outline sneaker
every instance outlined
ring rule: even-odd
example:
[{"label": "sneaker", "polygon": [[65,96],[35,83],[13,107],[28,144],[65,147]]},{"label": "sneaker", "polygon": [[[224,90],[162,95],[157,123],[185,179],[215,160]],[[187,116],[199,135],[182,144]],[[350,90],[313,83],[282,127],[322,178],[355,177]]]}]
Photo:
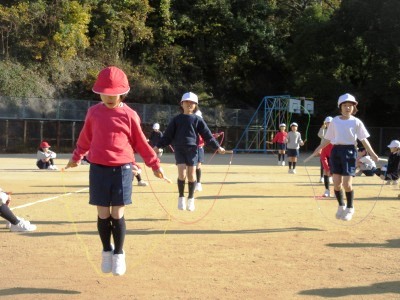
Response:
[{"label": "sneaker", "polygon": [[389,180],[387,180],[385,184],[386,185],[391,185],[391,181]]},{"label": "sneaker", "polygon": [[22,232],[31,231],[35,231],[37,227],[35,227],[37,226],[29,223],[31,222],[24,220],[20,220],[20,222],[19,223],[15,225],[11,224],[10,229],[13,232]]},{"label": "sneaker", "polygon": [[320,183],[324,183],[324,178],[322,176],[319,181]]},{"label": "sneaker", "polygon": [[353,215],[355,211],[355,209],[353,208],[346,208],[344,214],[342,216],[342,220],[349,221],[351,220]]},{"label": "sneaker", "polygon": [[333,178],[331,177],[329,177],[329,183],[332,184],[333,184]]},{"label": "sneaker", "polygon": [[330,193],[329,189],[326,189],[323,195],[323,197],[330,197]]},{"label": "sneaker", "polygon": [[292,171],[292,169],[288,169],[288,173],[290,174],[294,173]]},{"label": "sneaker", "polygon": [[57,166],[53,165],[49,165],[47,169],[50,170],[58,170]]},{"label": "sneaker", "polygon": [[[5,228],[6,227],[8,229],[10,229],[12,224],[10,223],[12,222],[7,221],[6,224]],[[29,223],[31,222],[27,221],[24,219],[17,216],[16,217],[19,221],[23,220],[21,221],[25,221]]]},{"label": "sneaker", "polygon": [[398,180],[394,180],[392,183],[392,185],[398,185]]},{"label": "sneaker", "polygon": [[292,174],[296,174],[296,169],[292,169]]},{"label": "sneaker", "polygon": [[197,182],[195,186],[195,191],[202,191],[202,184],[199,182]]},{"label": "sneaker", "polygon": [[195,204],[194,206],[195,199],[193,198],[188,198],[187,209],[189,211],[194,211],[195,209]]},{"label": "sneaker", "polygon": [[338,206],[338,209],[336,213],[336,219],[342,219],[343,214],[344,215],[346,208],[346,206]]},{"label": "sneaker", "polygon": [[138,182],[138,186],[148,186],[148,183],[145,181],[142,180]]},{"label": "sneaker", "polygon": [[109,273],[112,271],[113,261],[112,256],[113,258],[114,245],[111,244],[111,250],[109,251],[102,251],[102,256],[101,269],[103,273]]},{"label": "sneaker", "polygon": [[285,161],[282,161],[281,165],[284,166],[285,166]]},{"label": "sneaker", "polygon": [[113,254],[112,257],[112,271],[113,275],[117,276],[121,276],[125,274],[126,270],[125,253],[124,251],[123,254]]},{"label": "sneaker", "polygon": [[184,197],[179,197],[178,200],[178,209],[181,210],[186,210],[186,198]]}]

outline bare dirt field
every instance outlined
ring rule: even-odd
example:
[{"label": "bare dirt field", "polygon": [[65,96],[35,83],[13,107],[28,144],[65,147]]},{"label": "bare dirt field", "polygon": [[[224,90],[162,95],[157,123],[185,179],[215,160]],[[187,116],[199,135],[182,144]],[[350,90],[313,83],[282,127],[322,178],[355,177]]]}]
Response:
[{"label": "bare dirt field", "polygon": [[[336,200],[317,197],[324,192],[323,184],[319,183],[319,166],[317,158],[304,165],[305,154],[300,158],[296,174],[288,174],[287,167],[278,166],[276,155],[245,154],[206,156],[207,164],[203,166],[203,192],[196,192],[196,212],[177,210],[177,187],[154,177],[148,168],[144,169],[143,176],[151,185],[140,188],[134,180],[133,204],[126,209],[127,233],[124,247],[127,257],[127,274],[118,278],[100,272],[101,245],[96,226],[96,208],[88,204],[88,165],[62,172],[36,170],[35,155],[0,155],[0,186],[13,194],[12,206],[14,214],[29,220],[38,226],[37,231],[29,233],[14,233],[5,228],[5,220],[0,220],[1,269],[0,298],[5,299],[319,299],[326,298],[349,299],[400,299],[400,199],[396,197],[400,192],[397,187],[384,185],[378,177],[356,177],[354,181],[356,214],[351,222],[335,220]],[[174,183],[177,171],[170,153],[162,156],[163,168]],[[60,155],[56,162],[61,169],[66,163],[70,155]]]}]

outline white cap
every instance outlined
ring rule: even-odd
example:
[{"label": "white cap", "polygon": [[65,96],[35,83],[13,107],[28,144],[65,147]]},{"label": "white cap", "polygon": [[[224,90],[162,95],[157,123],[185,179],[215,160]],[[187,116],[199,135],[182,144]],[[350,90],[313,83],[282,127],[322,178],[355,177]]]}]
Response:
[{"label": "white cap", "polygon": [[278,126],[281,127],[286,127],[286,124],[284,123],[282,123]]},{"label": "white cap", "polygon": [[386,147],[393,148],[400,148],[400,141],[396,140],[392,140],[391,143]]},{"label": "white cap", "polygon": [[290,127],[294,126],[298,127],[298,124],[295,122],[294,122],[290,124]]},{"label": "white cap", "polygon": [[333,119],[333,118],[329,116],[325,118],[324,122],[326,123],[330,123]]},{"label": "white cap", "polygon": [[340,105],[345,102],[352,102],[356,104],[357,105],[358,103],[353,95],[352,95],[348,93],[341,95],[338,100],[338,106],[340,109]]},{"label": "white cap", "polygon": [[197,105],[198,103],[198,96],[195,94],[191,92],[188,92],[184,94],[181,99],[181,102],[186,101],[191,101],[196,103]]},{"label": "white cap", "polygon": [[153,126],[153,130],[159,130],[160,128],[160,127],[159,123],[154,123]]},{"label": "white cap", "polygon": [[198,109],[195,113],[196,115],[202,118],[202,112],[199,110]]}]

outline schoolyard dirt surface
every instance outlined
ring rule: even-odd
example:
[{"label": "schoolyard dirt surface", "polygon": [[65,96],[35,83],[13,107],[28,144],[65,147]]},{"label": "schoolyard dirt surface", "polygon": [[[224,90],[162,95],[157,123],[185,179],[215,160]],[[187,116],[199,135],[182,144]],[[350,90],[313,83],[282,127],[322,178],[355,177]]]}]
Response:
[{"label": "schoolyard dirt surface", "polygon": [[[333,198],[320,198],[325,189],[319,181],[319,166],[317,157],[304,164],[305,153],[300,157],[296,174],[288,174],[287,167],[277,166],[277,157],[273,154],[241,154],[213,156],[209,154],[203,167],[203,192],[196,192],[196,212],[177,210],[177,187],[154,177],[151,171],[141,163],[144,178],[151,185],[140,188],[134,180],[133,204],[126,208],[127,233],[125,245],[128,272],[119,278],[100,272],[101,245],[96,226],[96,209],[88,204],[88,165],[64,171],[44,171],[35,169],[35,155],[0,155],[0,185],[4,190],[12,192],[12,208],[16,215],[27,219],[38,226],[37,231],[29,233],[14,233],[4,228],[5,220],[0,220],[1,269],[0,298],[5,299],[317,299],[326,298],[349,299],[400,299],[400,204],[398,187],[384,185],[378,177],[354,177],[356,214],[351,222],[335,220],[337,204]],[[162,157],[163,167],[168,177],[175,183],[177,173],[171,153]],[[56,163],[60,170],[67,162],[69,154],[58,156]]]}]

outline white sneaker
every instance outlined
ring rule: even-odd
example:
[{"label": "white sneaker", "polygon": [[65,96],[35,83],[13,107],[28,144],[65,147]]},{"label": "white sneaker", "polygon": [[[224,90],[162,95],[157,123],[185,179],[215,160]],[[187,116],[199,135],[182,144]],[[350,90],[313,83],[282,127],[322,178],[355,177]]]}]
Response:
[{"label": "white sneaker", "polygon": [[343,214],[344,215],[346,208],[346,206],[338,206],[338,209],[336,213],[336,219],[342,219]]},{"label": "white sneaker", "polygon": [[351,220],[353,215],[355,211],[355,209],[353,208],[346,208],[344,214],[342,216],[342,220],[349,221]]},{"label": "white sneaker", "polygon": [[186,198],[184,197],[179,197],[178,200],[178,209],[181,210],[186,210]]},{"label": "white sneaker", "polygon": [[122,253],[124,254],[113,254],[112,257],[112,271],[113,275],[118,276],[124,275],[126,271],[125,252]]},{"label": "white sneaker", "polygon": [[194,205],[195,199],[193,198],[188,198],[187,209],[189,211],[194,211],[195,209],[195,203]]},{"label": "white sneaker", "polygon": [[11,224],[10,229],[13,232],[21,232],[30,231],[34,231],[37,229],[36,225],[30,224],[30,222],[25,220],[20,220],[20,222],[19,223],[15,225]]},{"label": "white sneaker", "polygon": [[195,186],[195,191],[202,191],[202,184],[199,182],[197,182]]},{"label": "white sneaker", "polygon": [[329,177],[329,183],[332,184],[333,184],[333,178],[331,177]]},{"label": "white sneaker", "polygon": [[320,183],[324,183],[324,178],[322,176],[319,181]]},{"label": "white sneaker", "polygon": [[145,181],[142,180],[138,182],[138,186],[148,186],[148,183]]},{"label": "white sneaker", "polygon": [[389,180],[387,180],[385,184],[386,185],[391,185],[391,181]]},{"label": "white sneaker", "polygon": [[398,185],[398,180],[394,180],[393,182],[392,180],[392,185]]},{"label": "white sneaker", "polygon": [[292,174],[296,174],[296,169],[292,169]]},{"label": "white sneaker", "polygon": [[281,165],[284,166],[285,166],[285,161],[282,161]]},{"label": "white sneaker", "polygon": [[[7,221],[6,224],[5,228],[6,227],[8,229],[10,229],[12,224],[10,223],[12,222]],[[21,221],[25,221],[29,223],[31,222],[27,221],[24,219],[17,216],[16,217],[19,221],[23,220]]]},{"label": "white sneaker", "polygon": [[330,193],[329,189],[326,189],[323,195],[323,197],[330,197]]},{"label": "white sneaker", "polygon": [[102,256],[101,269],[103,273],[108,273],[112,272],[113,261],[112,256],[113,258],[114,245],[111,244],[111,251],[102,251]]},{"label": "white sneaker", "polygon": [[294,173],[292,171],[292,169],[288,169],[288,173],[290,174]]}]

